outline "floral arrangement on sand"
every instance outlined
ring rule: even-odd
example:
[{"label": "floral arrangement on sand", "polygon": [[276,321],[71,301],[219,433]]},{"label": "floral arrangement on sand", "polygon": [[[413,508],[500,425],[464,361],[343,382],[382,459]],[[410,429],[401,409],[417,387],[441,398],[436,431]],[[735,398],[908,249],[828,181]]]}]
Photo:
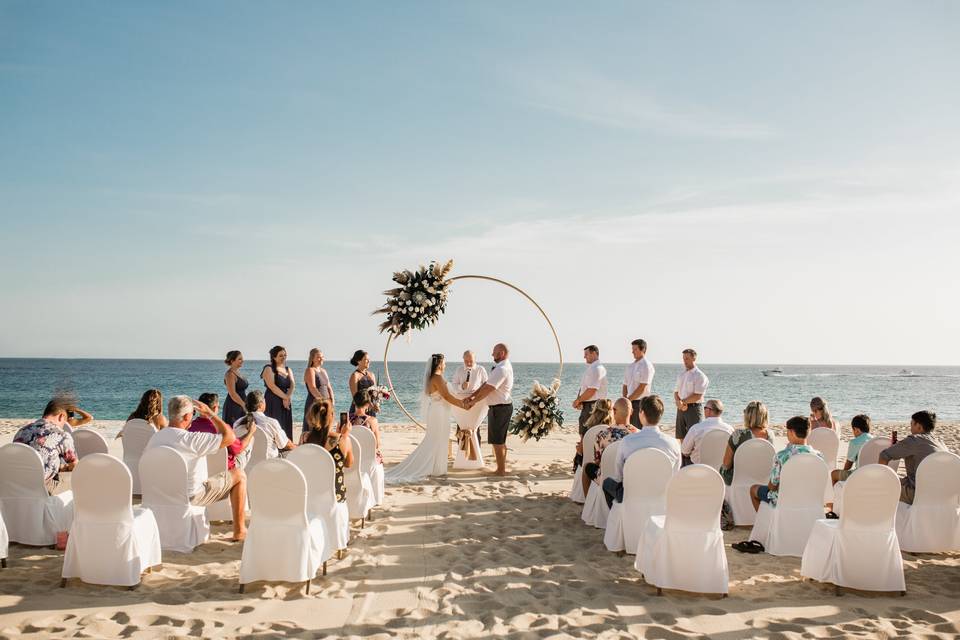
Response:
[{"label": "floral arrangement on sand", "polygon": [[519,436],[525,441],[531,438],[538,440],[563,424],[563,413],[560,407],[558,392],[561,383],[559,379],[554,379],[549,388],[535,380],[531,393],[522,402],[520,409],[516,412],[511,422],[509,430],[511,434]]},{"label": "floral arrangement on sand", "polygon": [[388,317],[380,326],[380,333],[390,331],[396,338],[413,330],[421,330],[435,323],[445,310],[450,283],[448,276],[453,267],[453,260],[444,263],[432,262],[426,268],[422,265],[415,271],[406,270],[393,273],[393,281],[401,286],[383,292],[388,298],[385,305],[373,314],[384,314]]}]

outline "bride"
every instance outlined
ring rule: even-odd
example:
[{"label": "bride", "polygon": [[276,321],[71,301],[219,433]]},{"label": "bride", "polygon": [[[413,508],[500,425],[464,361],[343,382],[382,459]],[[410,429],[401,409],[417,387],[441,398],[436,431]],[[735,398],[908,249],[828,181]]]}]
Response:
[{"label": "bride", "polygon": [[419,481],[429,476],[446,475],[448,463],[448,448],[450,429],[450,405],[463,408],[463,402],[451,393],[443,376],[445,368],[445,358],[443,354],[434,354],[427,364],[425,379],[421,400],[422,414],[426,422],[426,435],[417,448],[402,461],[385,472],[385,482],[391,484]]}]

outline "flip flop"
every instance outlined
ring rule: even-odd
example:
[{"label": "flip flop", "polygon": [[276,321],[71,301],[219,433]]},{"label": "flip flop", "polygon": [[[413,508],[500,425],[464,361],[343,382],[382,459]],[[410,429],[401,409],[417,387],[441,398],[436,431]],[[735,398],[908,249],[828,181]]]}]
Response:
[{"label": "flip flop", "polygon": [[762,552],[765,550],[763,546],[760,542],[753,540],[749,540],[747,541],[743,541],[730,545],[736,550],[745,553],[757,554]]},{"label": "flip flop", "polygon": [[839,515],[833,511],[830,511],[825,514],[826,519],[839,519]]}]

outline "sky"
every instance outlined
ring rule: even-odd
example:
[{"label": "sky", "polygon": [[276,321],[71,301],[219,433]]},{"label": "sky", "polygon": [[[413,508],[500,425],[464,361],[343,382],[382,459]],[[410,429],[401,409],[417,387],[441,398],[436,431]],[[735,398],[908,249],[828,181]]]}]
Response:
[{"label": "sky", "polygon": [[[583,345],[596,343],[605,361],[628,361],[630,340],[644,337],[654,362],[678,362],[682,348],[695,347],[704,363],[960,365],[960,256],[960,5],[952,2],[667,3],[491,2],[61,2],[0,0],[0,357],[146,357],[215,358],[236,347],[255,360],[279,343],[299,360],[315,345],[336,361],[363,347],[380,358],[385,343],[373,316],[393,271],[453,257],[456,274],[490,275],[510,281],[535,297],[556,325],[567,361],[581,359]],[[433,352],[488,351],[495,341],[507,340],[517,361],[552,361],[558,357],[546,325],[529,304],[509,289],[474,280],[454,283],[447,313],[436,327],[395,344],[390,358],[419,359]]]}]

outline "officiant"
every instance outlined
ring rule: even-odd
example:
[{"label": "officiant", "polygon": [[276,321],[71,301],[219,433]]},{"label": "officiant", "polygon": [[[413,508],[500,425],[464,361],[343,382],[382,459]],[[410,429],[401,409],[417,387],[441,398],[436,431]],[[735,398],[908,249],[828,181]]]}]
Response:
[{"label": "officiant", "polygon": [[[456,371],[453,376],[451,385],[453,393],[459,397],[464,398],[470,396],[487,382],[488,378],[487,371],[476,362],[475,352],[468,350],[463,353],[463,363]],[[478,434],[479,439],[479,429]]]}]

